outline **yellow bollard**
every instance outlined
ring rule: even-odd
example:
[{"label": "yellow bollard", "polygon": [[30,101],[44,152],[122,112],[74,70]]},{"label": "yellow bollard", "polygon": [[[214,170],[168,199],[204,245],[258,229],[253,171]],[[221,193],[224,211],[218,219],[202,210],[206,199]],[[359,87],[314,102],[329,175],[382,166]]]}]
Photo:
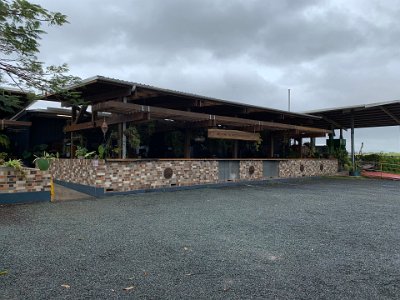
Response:
[{"label": "yellow bollard", "polygon": [[53,179],[51,176],[50,183],[50,190],[51,198],[51,202],[55,202],[55,197],[54,184]]}]

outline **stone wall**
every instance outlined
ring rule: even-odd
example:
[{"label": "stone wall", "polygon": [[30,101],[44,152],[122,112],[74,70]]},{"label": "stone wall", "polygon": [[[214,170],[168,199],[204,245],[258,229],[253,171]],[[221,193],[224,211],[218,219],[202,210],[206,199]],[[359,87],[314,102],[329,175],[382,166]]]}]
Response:
[{"label": "stone wall", "polygon": [[123,162],[112,162],[107,164],[107,170],[104,183],[105,191],[126,191],[144,189],[149,189],[176,186],[185,186],[214,183],[218,182],[218,162],[211,160],[151,160],[147,161]]},{"label": "stone wall", "polygon": [[337,173],[338,169],[338,164],[337,160],[321,159],[294,159],[292,160],[284,160],[280,161],[279,166],[279,177],[284,178],[294,177],[315,176],[320,176],[333,175]]},{"label": "stone wall", "polygon": [[74,183],[95,187],[103,187],[106,173],[106,164],[104,160],[75,159],[57,159],[51,162],[50,171],[54,179]]},{"label": "stone wall", "polygon": [[[106,192],[123,192],[180,186],[215,184],[221,182],[219,171],[219,160],[213,160],[112,160],[106,161],[102,160],[68,159],[57,159],[52,162],[51,173],[56,180],[102,189]],[[337,160],[309,159],[296,159],[292,160],[280,160],[279,165],[279,177],[285,178],[292,177],[334,175],[337,171]],[[263,160],[240,160],[238,180],[263,180]]]},{"label": "stone wall", "polygon": [[116,161],[93,160],[77,159],[58,159],[53,162],[50,169],[54,179],[71,183],[79,184],[93,187],[102,188],[106,191],[122,192],[134,190],[149,189],[176,186],[184,186],[215,183],[218,182],[218,162],[214,160],[154,160]]},{"label": "stone wall", "polygon": [[240,163],[240,170],[239,168],[240,176],[240,180],[259,180],[263,178],[263,161],[261,160],[241,160]]},{"label": "stone wall", "polygon": [[51,177],[49,171],[41,171],[38,169],[28,168],[24,168],[22,172],[9,167],[0,167],[0,193],[11,193],[34,192],[50,192],[50,179]]}]

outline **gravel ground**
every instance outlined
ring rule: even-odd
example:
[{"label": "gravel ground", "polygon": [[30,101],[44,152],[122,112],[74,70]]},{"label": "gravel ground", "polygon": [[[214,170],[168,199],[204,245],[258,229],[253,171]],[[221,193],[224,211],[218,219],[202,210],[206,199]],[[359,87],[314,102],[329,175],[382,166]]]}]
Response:
[{"label": "gravel ground", "polygon": [[0,299],[78,299],[85,298],[108,299],[122,298],[169,299],[246,299],[250,298],[279,299],[398,299],[400,292],[400,182],[359,179],[321,178],[269,182],[263,185],[231,187],[113,197],[102,199],[0,207],[0,271],[8,270],[7,274],[0,276]]}]

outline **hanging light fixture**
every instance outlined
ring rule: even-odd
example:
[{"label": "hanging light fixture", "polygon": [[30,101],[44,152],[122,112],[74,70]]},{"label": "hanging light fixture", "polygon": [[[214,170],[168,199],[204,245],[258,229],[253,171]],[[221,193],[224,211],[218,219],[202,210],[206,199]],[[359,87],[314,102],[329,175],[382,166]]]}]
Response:
[{"label": "hanging light fixture", "polygon": [[106,122],[105,117],[101,126],[101,129],[103,133],[104,137],[105,140],[105,136],[108,130],[108,126]]}]

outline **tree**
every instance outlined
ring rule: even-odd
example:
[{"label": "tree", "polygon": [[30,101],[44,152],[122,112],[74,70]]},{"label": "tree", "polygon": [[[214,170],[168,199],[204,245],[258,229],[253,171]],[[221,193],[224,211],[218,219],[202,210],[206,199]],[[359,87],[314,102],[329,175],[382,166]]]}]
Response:
[{"label": "tree", "polygon": [[[46,66],[44,62],[38,60],[37,54],[39,53],[39,41],[42,35],[46,33],[43,29],[43,25],[57,26],[61,26],[67,22],[67,17],[59,12],[51,12],[37,4],[33,4],[25,0],[0,0],[0,85],[5,84],[15,86],[24,91],[28,90],[37,93],[49,93],[62,95],[62,97],[71,99],[71,102],[78,101],[79,97],[76,93],[64,91],[64,87],[78,82],[79,78],[73,76],[67,75],[68,69],[66,64],[58,66]],[[14,110],[19,104],[17,99],[14,95],[10,95],[0,90],[0,109],[10,109]]]}]

